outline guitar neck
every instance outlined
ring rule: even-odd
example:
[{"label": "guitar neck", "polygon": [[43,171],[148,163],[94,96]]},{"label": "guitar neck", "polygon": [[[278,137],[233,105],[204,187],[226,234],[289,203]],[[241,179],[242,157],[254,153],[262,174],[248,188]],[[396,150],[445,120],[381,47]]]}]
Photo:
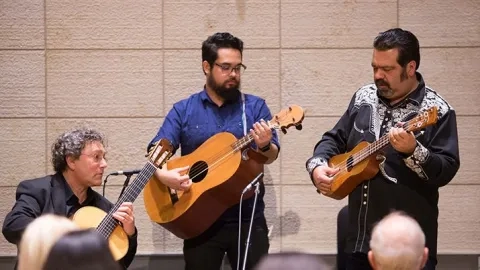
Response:
[{"label": "guitar neck", "polygon": [[138,175],[127,188],[109,212],[104,218],[99,225],[97,229],[102,235],[108,238],[115,228],[118,223],[113,217],[112,214],[116,212],[123,202],[134,202],[146,185],[149,180],[155,172],[157,168],[155,165],[150,162],[147,162],[144,167]]},{"label": "guitar neck", "polygon": [[354,163],[356,164],[362,161],[369,156],[381,150],[389,144],[388,134],[386,134],[383,136],[378,140],[372,143],[367,147],[357,153],[353,155],[352,155],[354,159]]},{"label": "guitar neck", "polygon": [[[360,151],[359,152],[352,155],[353,161],[352,165],[354,166],[367,158],[371,155],[381,150],[389,144],[388,133],[384,135],[381,138],[374,142],[369,145],[365,148]],[[417,128],[412,124],[409,121],[403,124],[402,128],[403,128],[408,132],[417,130]]]},{"label": "guitar neck", "polygon": [[[238,140],[233,144],[232,143],[232,148],[233,148],[235,152],[239,151],[245,147],[249,144],[254,140],[252,135],[249,132],[247,135]],[[270,128],[271,129],[275,129],[275,126],[270,125],[270,121],[268,121],[267,124]]]}]

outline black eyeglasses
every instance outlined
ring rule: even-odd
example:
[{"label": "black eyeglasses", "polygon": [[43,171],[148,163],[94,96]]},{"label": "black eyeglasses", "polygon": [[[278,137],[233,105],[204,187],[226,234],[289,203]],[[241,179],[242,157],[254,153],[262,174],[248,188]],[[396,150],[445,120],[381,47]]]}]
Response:
[{"label": "black eyeglasses", "polygon": [[231,74],[231,73],[234,69],[236,74],[241,74],[246,70],[246,66],[243,64],[239,64],[235,66],[232,67],[231,65],[227,64],[223,64],[213,63],[217,66],[221,68],[222,74],[227,75]]}]

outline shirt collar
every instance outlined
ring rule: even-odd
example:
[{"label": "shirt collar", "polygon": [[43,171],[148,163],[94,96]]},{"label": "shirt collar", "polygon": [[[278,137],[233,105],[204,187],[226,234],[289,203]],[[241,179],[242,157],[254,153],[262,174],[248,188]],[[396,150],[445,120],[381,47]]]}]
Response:
[{"label": "shirt collar", "polygon": [[[65,194],[66,204],[69,205],[74,205],[78,203],[78,199],[74,193],[73,192],[71,188],[66,181],[64,181],[65,189]],[[94,198],[93,193],[93,189],[90,187],[88,187],[87,191],[87,195],[86,200],[81,204],[84,205],[90,205],[90,204]]]},{"label": "shirt collar", "polygon": [[[419,72],[416,72],[416,76],[417,78],[418,84],[417,88],[408,95],[400,102],[394,105],[393,107],[397,107],[402,106],[408,103],[413,103],[418,106],[420,105],[422,101],[425,94],[425,83],[422,76]],[[377,91],[377,95],[381,101],[385,104],[390,107],[390,101],[382,96],[378,95],[378,89]]]}]

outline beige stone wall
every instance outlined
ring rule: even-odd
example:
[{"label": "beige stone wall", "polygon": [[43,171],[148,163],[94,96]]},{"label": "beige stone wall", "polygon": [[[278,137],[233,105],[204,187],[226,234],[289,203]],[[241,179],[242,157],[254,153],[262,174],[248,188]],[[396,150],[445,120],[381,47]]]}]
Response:
[{"label": "beige stone wall", "polygon": [[[358,87],[373,80],[370,64],[372,39],[379,32],[397,26],[412,30],[418,37],[422,46],[421,70],[427,83],[447,99],[457,111],[461,154],[461,169],[451,184],[441,189],[439,231],[439,254],[478,254],[480,250],[480,210],[480,191],[478,161],[480,146],[480,108],[477,104],[480,96],[480,2],[476,0],[383,0],[357,1],[257,0],[217,1],[139,0],[133,1],[103,0],[0,0],[0,186],[0,222],[12,205],[16,184],[23,179],[41,176],[52,172],[49,160],[50,144],[59,133],[78,125],[87,124],[106,133],[109,139],[109,171],[143,167],[145,148],[174,102],[200,89],[205,81],[201,69],[201,42],[215,31],[229,31],[245,40],[244,63],[249,67],[243,77],[243,90],[266,99],[273,113],[294,102],[308,109],[302,132],[293,130],[281,137],[282,149],[279,160],[268,167],[266,202],[269,224],[273,226],[271,252],[294,249],[325,254],[335,253],[336,213],[347,201],[337,201],[317,195],[304,169],[304,163],[322,133],[333,125],[346,107],[350,97]],[[139,254],[181,253],[181,241],[149,220],[143,206],[143,199],[139,198],[135,204],[139,234]],[[110,177],[107,195],[112,201],[116,199],[123,183],[123,177]],[[15,254],[15,248],[1,237],[0,242],[0,255]]]}]

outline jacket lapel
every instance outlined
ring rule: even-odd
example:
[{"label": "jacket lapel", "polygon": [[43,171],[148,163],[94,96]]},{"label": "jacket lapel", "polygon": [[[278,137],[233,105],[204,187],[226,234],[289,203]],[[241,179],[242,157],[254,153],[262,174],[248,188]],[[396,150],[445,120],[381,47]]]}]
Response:
[{"label": "jacket lapel", "polygon": [[65,188],[65,180],[61,174],[57,173],[57,174],[53,175],[51,182],[52,188],[51,196],[51,200],[53,205],[53,212],[58,215],[62,216],[66,216],[66,209]]}]

